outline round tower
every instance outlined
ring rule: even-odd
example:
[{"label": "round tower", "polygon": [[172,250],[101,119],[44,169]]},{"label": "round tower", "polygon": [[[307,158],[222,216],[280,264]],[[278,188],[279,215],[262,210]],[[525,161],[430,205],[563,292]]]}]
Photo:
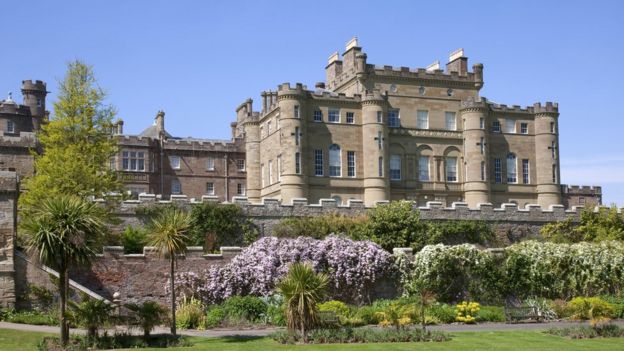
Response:
[{"label": "round tower", "polygon": [[245,146],[245,154],[246,159],[245,163],[247,179],[246,180],[246,194],[249,202],[258,203],[261,201],[261,192],[260,141],[260,133],[259,122],[248,119],[243,122]]},{"label": "round tower", "polygon": [[464,186],[465,200],[470,208],[476,208],[479,203],[486,203],[490,202],[489,197],[490,192],[489,183],[487,177],[487,169],[489,157],[488,134],[485,128],[488,111],[488,107],[485,101],[471,101],[462,103],[463,108],[458,112],[464,123],[464,134],[465,140],[464,149],[466,172]]},{"label": "round tower", "polygon": [[539,103],[534,104],[535,133],[536,166],[537,188],[537,202],[543,208],[549,207],[550,205],[561,204],[561,197],[559,168],[558,127],[558,106],[548,101],[544,107]]},{"label": "round tower", "polygon": [[389,174],[387,165],[389,164],[388,155],[389,144],[388,141],[388,130],[385,122],[387,109],[386,99],[377,91],[366,94],[362,96],[362,141],[363,153],[362,157],[364,178],[364,201],[366,206],[373,206],[376,201],[380,201],[389,200]]},{"label": "round tower", "polygon": [[282,131],[281,143],[280,147],[281,151],[282,172],[281,179],[281,202],[286,204],[291,203],[294,198],[307,198],[307,190],[306,179],[304,173],[304,163],[306,152],[305,144],[303,136],[305,132],[304,106],[305,92],[303,86],[298,82],[293,89],[288,82],[279,86],[277,97],[277,101],[279,108],[280,127]]},{"label": "round tower", "polygon": [[47,93],[46,87],[46,83],[37,79],[34,83],[32,80],[23,80],[22,83],[22,87],[21,89],[23,97],[23,104],[29,107],[32,115],[40,120],[45,117],[45,100]]}]

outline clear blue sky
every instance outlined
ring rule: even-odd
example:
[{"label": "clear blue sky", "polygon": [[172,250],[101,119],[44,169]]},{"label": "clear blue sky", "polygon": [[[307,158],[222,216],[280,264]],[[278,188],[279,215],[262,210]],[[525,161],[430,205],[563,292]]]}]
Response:
[{"label": "clear blue sky", "polygon": [[604,201],[624,206],[624,115],[622,111],[624,71],[624,1],[343,1],[33,1],[2,1],[0,68],[0,95],[11,90],[18,99],[22,79],[41,79],[47,81],[54,101],[57,82],[63,76],[68,60],[80,59],[94,66],[100,84],[109,94],[108,101],[118,108],[118,116],[124,119],[126,133],[137,133],[150,124],[159,108],[166,111],[166,127],[173,135],[228,139],[236,106],[248,97],[254,98],[259,108],[261,90],[273,89],[281,82],[302,82],[310,87],[324,79],[324,67],[330,54],[339,49],[354,35],[358,36],[370,63],[422,68],[437,59],[446,62],[449,52],[463,46],[471,63],[483,62],[486,82],[481,94],[499,103],[526,105],[539,101],[557,101],[560,105],[560,148],[562,163],[562,182],[570,184],[603,185]]}]

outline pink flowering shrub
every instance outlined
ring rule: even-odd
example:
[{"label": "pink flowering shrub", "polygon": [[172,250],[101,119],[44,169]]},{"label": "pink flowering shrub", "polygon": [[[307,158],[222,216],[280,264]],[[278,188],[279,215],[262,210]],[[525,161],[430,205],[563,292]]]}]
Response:
[{"label": "pink flowering shrub", "polygon": [[334,299],[356,302],[368,301],[375,284],[381,278],[396,279],[397,270],[392,255],[376,244],[369,241],[355,241],[339,236],[329,236],[322,240],[305,237],[290,239],[271,237],[262,238],[247,248],[222,267],[213,267],[203,272],[185,272],[176,274],[176,287],[184,291],[186,295],[192,294],[208,304],[218,303],[231,296],[238,295],[248,295],[267,296],[271,295],[277,282],[286,274],[290,263],[301,261],[310,262],[317,272],[326,272],[330,278],[330,296]]}]

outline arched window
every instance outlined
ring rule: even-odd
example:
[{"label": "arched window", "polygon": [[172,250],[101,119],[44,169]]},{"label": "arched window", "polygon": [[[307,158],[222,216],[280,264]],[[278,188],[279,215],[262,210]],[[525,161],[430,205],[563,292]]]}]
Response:
[{"label": "arched window", "polygon": [[336,144],[332,144],[329,148],[329,171],[331,177],[341,177],[341,150],[340,146]]},{"label": "arched window", "polygon": [[515,154],[511,153],[510,152],[507,156],[507,182],[510,183],[517,183],[517,159]]}]

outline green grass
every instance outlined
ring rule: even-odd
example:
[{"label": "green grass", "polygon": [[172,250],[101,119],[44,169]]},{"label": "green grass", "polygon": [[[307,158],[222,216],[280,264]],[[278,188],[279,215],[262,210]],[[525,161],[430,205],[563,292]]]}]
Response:
[{"label": "green grass", "polygon": [[[563,350],[570,351],[615,350],[622,349],[624,342],[623,338],[574,340],[548,335],[538,331],[510,331],[508,332],[462,332],[452,333],[454,339],[448,342],[432,343],[394,343],[382,344],[318,345],[279,345],[269,338],[239,337],[201,338],[192,338],[195,346],[191,347],[166,349],[173,351],[227,351],[250,350],[256,351],[283,350],[358,350],[387,350],[392,351],[415,350],[421,351],[434,350],[456,350],[460,351],[477,350],[521,350],[540,351]],[[19,350],[27,351],[36,349],[36,344],[43,336],[47,334],[0,329],[0,351]],[[165,349],[141,349],[147,351],[161,351]]]}]

